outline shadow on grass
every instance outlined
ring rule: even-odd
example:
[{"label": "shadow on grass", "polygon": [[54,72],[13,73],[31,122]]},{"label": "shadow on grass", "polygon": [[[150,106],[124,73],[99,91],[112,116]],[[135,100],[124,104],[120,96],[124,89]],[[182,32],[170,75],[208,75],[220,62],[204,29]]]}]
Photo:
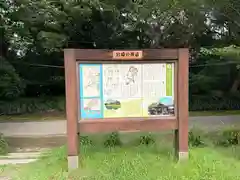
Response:
[{"label": "shadow on grass", "polygon": [[[211,148],[218,153],[219,153],[226,157],[232,158],[236,160],[240,160],[240,133],[240,129],[233,127],[226,126],[225,128],[209,132],[200,130],[195,128],[196,129],[192,129],[192,131],[195,135],[196,136],[200,136],[202,141],[203,141],[205,146]],[[236,132],[236,131],[239,132],[238,134],[232,134]],[[226,138],[226,132],[228,132],[228,136]],[[235,140],[238,142],[233,142],[233,140]]]},{"label": "shadow on grass", "polygon": [[[121,140],[125,142],[121,146],[111,147],[104,147],[103,143],[107,135],[96,136],[98,135],[88,136],[91,141],[91,143],[87,145],[80,145],[80,169],[74,171],[69,174],[67,171],[67,153],[66,146],[64,146],[45,152],[39,161],[29,164],[23,166],[19,172],[18,176],[22,177],[26,180],[30,179],[36,176],[39,176],[37,180],[49,179],[53,179],[60,180],[65,178],[69,179],[78,179],[76,178],[84,179],[84,177],[88,177],[88,178],[96,176],[99,177],[102,172],[98,172],[98,168],[101,167],[102,170],[110,171],[118,171],[117,167],[121,168],[120,167],[124,165],[131,167],[136,163],[140,163],[144,164],[144,161],[148,162],[154,159],[157,161],[161,159],[161,161],[171,162],[172,158],[172,143],[162,142],[166,138],[159,137],[158,143],[154,143],[147,145],[139,145],[139,134],[132,134],[133,136],[125,134],[121,136]],[[101,175],[101,179],[104,179],[104,175]],[[20,180],[24,180],[20,178],[16,178]],[[112,168],[112,163],[114,165]],[[86,143],[86,136],[85,141]]]},{"label": "shadow on grass", "polygon": [[[94,135],[88,136],[88,138],[91,142],[91,144],[82,146],[80,144],[81,154],[82,152],[84,156],[90,153],[109,153],[107,154],[122,152],[122,151],[138,153],[143,153],[147,151],[150,153],[155,154],[159,154],[163,155],[170,156],[174,154],[174,145],[173,136],[170,132],[167,132],[163,133],[123,133],[119,135],[119,137],[121,141],[121,145],[118,145],[114,147],[104,147],[103,145],[108,135],[109,134]],[[153,142],[151,142],[148,144],[141,144],[141,137],[145,137],[144,136],[148,137],[149,135],[153,138]]]},{"label": "shadow on grass", "polygon": [[[239,146],[231,147],[223,147],[215,146],[214,142],[221,137],[218,135],[194,130],[195,135],[201,136],[206,145],[202,148],[196,147],[191,147],[190,152],[190,160],[186,163],[177,163],[174,161],[173,134],[172,132],[159,133],[133,133],[129,134],[125,133],[119,134],[122,143],[120,145],[113,147],[104,147],[104,142],[109,135],[105,134],[99,135],[94,135],[82,137],[82,144],[80,147],[80,168],[72,172],[67,172],[67,152],[65,146],[51,150],[45,153],[46,156],[41,157],[39,161],[29,164],[23,166],[19,169],[16,180],[38,180],[53,179],[57,180],[68,179],[83,179],[87,180],[100,179],[117,179],[121,180],[126,179],[136,179],[140,180],[153,179],[158,179],[179,180],[219,179],[224,180],[232,179],[237,180],[240,176],[239,172],[240,164],[239,158],[240,160]],[[148,136],[150,135],[155,141],[147,145],[140,144],[140,137]]]}]

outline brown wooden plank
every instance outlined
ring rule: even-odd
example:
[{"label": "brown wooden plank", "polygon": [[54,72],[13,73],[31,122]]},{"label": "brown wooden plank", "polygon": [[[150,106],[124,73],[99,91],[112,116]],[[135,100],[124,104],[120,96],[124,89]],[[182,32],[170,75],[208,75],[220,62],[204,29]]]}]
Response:
[{"label": "brown wooden plank", "polygon": [[188,84],[189,64],[189,53],[188,49],[179,49],[179,53],[178,74],[178,120],[178,131],[176,131],[176,137],[178,137],[179,141],[178,143],[177,143],[179,147],[178,148],[179,152],[188,152]]},{"label": "brown wooden plank", "polygon": [[[105,61],[113,60],[118,61],[134,61],[131,59],[124,59],[118,58],[120,59],[113,58],[113,51],[127,51],[125,50],[115,50],[97,49],[75,49],[76,58],[79,62],[79,60],[96,61],[100,61],[98,60]],[[143,58],[140,60],[174,60],[178,59],[178,50],[176,49],[144,49],[140,50],[136,49],[131,50],[134,51],[143,51]]]},{"label": "brown wooden plank", "polygon": [[136,51],[129,50],[119,51],[114,51],[116,50],[112,51],[112,59],[130,60],[135,60],[144,58],[143,57],[143,52],[142,50]]},{"label": "brown wooden plank", "polygon": [[178,63],[180,62],[176,61],[174,63],[174,113],[176,117],[178,114]]},{"label": "brown wooden plank", "polygon": [[77,136],[78,130],[78,122],[77,124],[78,116],[78,104],[77,93],[78,87],[77,87],[76,66],[75,49],[67,49],[65,50],[64,51],[64,56],[65,76],[66,96],[66,108],[67,128],[67,142],[68,156],[77,156],[78,154],[78,147],[79,149],[78,142],[78,134]]},{"label": "brown wooden plank", "polygon": [[178,58],[178,50],[176,49],[146,49],[143,51],[144,55],[144,59],[149,60],[153,59],[154,60],[177,60]]},{"label": "brown wooden plank", "polygon": [[119,119],[115,119],[87,120],[80,120],[79,123],[79,132],[82,133],[98,133],[120,131],[143,131],[148,132],[153,131],[168,130],[172,130],[177,128],[177,120],[174,118],[167,118],[159,120],[160,119],[142,120],[144,119],[137,120],[123,119],[117,118]]}]

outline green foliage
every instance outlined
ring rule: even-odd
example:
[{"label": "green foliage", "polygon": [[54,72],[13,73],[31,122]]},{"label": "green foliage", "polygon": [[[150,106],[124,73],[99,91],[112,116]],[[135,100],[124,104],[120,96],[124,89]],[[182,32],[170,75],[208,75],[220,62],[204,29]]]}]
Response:
[{"label": "green foliage", "polygon": [[90,140],[88,136],[80,136],[80,144],[83,145],[88,146],[89,145],[93,145],[93,141],[91,139]]},{"label": "green foliage", "polygon": [[0,155],[6,155],[8,152],[8,144],[5,138],[4,139],[4,135],[0,133]]},{"label": "green foliage", "polygon": [[239,34],[240,22],[239,17],[240,9],[240,5],[239,1],[233,0],[215,1],[217,0],[207,0],[209,1],[205,1],[206,8],[212,8],[212,9],[211,13],[213,17],[212,22],[215,24],[214,29],[217,29],[217,25],[219,27],[223,27],[225,26],[228,31],[224,33],[224,31],[220,33],[222,36],[222,40],[226,43],[231,43],[240,45],[239,44],[240,38]]},{"label": "green foliage", "polygon": [[13,101],[0,101],[0,114],[3,115],[12,115],[19,114],[36,113],[56,111],[60,111],[61,112],[65,110],[65,103],[64,99],[60,98],[48,97],[42,97],[38,98],[34,98],[20,99]]},{"label": "green foliage", "polygon": [[104,142],[104,146],[107,147],[112,147],[121,146],[122,144],[122,143],[120,139],[119,133],[118,132],[114,132],[112,133],[106,137],[106,140]]},{"label": "green foliage", "polygon": [[192,111],[209,111],[228,110],[239,110],[240,108],[240,98],[239,96],[231,95],[226,95],[222,97],[216,96],[207,95],[203,96],[198,95],[191,95],[189,99],[189,110]]},{"label": "green foliage", "polygon": [[7,100],[11,99],[15,99],[19,97],[24,91],[25,86],[24,85],[23,81],[16,72],[13,66],[10,65],[7,61],[0,57],[0,99],[7,99]]},{"label": "green foliage", "polygon": [[154,137],[150,134],[142,136],[140,136],[139,143],[139,144],[146,145],[154,144],[155,142],[155,141]]},{"label": "green foliage", "polygon": [[201,139],[202,134],[196,131],[193,130],[189,132],[188,138],[189,146],[193,147],[197,147],[202,146],[205,144],[202,138]]},{"label": "green foliage", "polygon": [[[0,65],[0,99],[13,99],[19,97],[24,91],[24,85],[21,77],[27,85],[25,91],[26,96],[55,95],[64,95],[64,80],[63,59],[62,48],[96,48],[101,49],[150,48],[169,47],[173,48],[184,47],[191,47],[191,58],[189,83],[190,103],[190,110],[213,110],[240,109],[238,100],[224,96],[230,92],[239,93],[240,85],[238,81],[240,77],[239,64],[240,48],[236,45],[240,44],[239,28],[240,24],[239,18],[240,6],[239,2],[230,0],[222,1],[161,0],[135,1],[124,0],[86,1],[69,1],[19,0],[15,2],[9,0],[0,4],[1,22],[0,33],[3,37],[0,46],[3,50],[2,56],[11,62],[15,59],[20,60],[10,69]],[[32,105],[14,102],[13,105],[0,103],[0,113],[5,114],[32,112],[58,109],[58,107],[45,105]],[[40,64],[52,66],[39,67]],[[208,49],[200,47],[212,47]]]},{"label": "green foliage", "polygon": [[[196,61],[191,64],[192,68],[190,69],[189,86],[190,90],[190,94],[200,95],[216,95],[217,90],[220,93],[228,93],[234,90],[238,89],[239,85],[233,82],[238,82],[239,76],[239,72],[238,68],[240,55],[239,47],[231,46],[220,48],[213,48],[209,49],[201,48],[199,55]],[[231,88],[236,85],[238,85],[234,88]]]},{"label": "green foliage", "polygon": [[239,145],[240,143],[240,129],[227,129],[220,133],[218,141],[216,142],[218,145],[225,146]]}]

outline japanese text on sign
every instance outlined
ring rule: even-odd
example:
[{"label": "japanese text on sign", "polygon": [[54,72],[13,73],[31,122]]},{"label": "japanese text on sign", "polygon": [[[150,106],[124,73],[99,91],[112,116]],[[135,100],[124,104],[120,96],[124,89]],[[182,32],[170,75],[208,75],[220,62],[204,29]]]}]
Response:
[{"label": "japanese text on sign", "polygon": [[144,56],[143,55],[142,51],[113,51],[113,59],[140,59]]}]

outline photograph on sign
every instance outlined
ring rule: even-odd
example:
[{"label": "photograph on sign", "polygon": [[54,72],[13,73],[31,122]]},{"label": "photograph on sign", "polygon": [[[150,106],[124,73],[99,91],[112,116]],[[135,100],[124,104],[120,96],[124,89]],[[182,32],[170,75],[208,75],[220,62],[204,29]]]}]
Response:
[{"label": "photograph on sign", "polygon": [[133,63],[133,64],[79,64],[80,82],[80,87],[81,119],[107,118],[126,117],[138,117],[161,116],[174,116],[174,63],[137,64]]}]

